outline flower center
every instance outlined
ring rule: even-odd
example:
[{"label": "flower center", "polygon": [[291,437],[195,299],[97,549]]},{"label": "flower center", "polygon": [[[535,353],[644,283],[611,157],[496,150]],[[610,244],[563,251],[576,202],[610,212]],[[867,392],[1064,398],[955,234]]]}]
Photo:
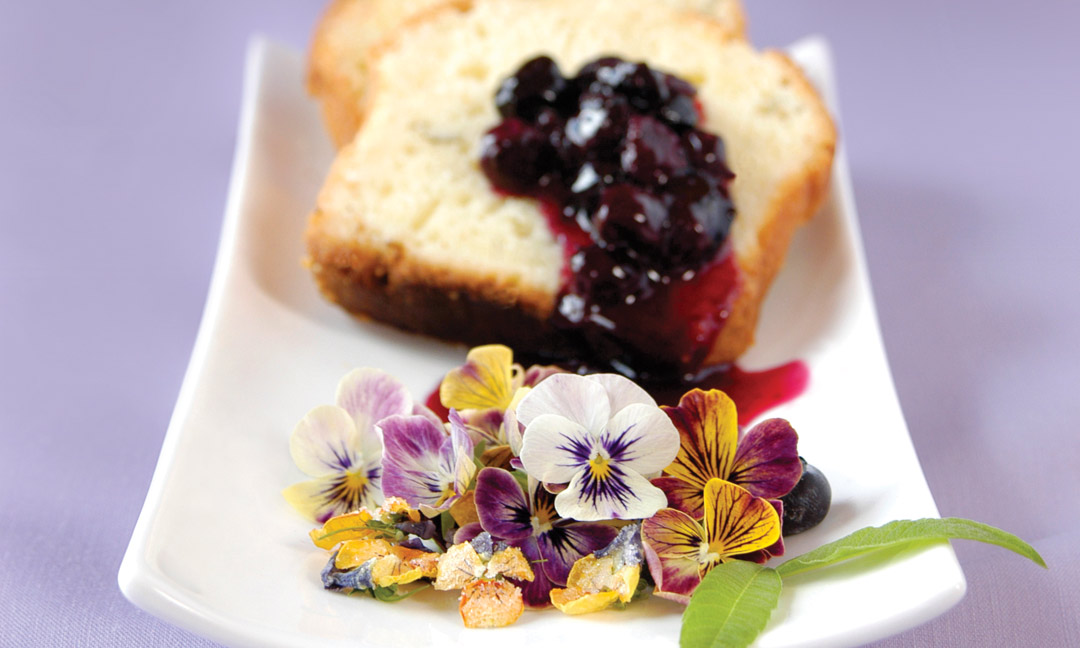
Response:
[{"label": "flower center", "polygon": [[611,462],[609,458],[598,452],[589,462],[590,471],[595,479],[602,481],[608,478],[612,474]]},{"label": "flower center", "polygon": [[702,565],[710,568],[718,563],[723,562],[724,552],[724,547],[719,543],[714,542],[712,543],[702,542],[700,546],[700,555],[699,560]]},{"label": "flower center", "polygon": [[368,482],[367,478],[362,470],[348,471],[346,477],[346,487],[354,491],[362,491]]},{"label": "flower center", "polygon": [[534,536],[550,531],[553,527],[553,526],[548,518],[535,515],[531,517],[531,524]]},{"label": "flower center", "polygon": [[344,505],[345,509],[351,511],[359,508],[362,504],[368,480],[363,470],[359,469],[345,472],[336,477],[328,488],[322,493],[327,503],[336,502]]},{"label": "flower center", "polygon": [[443,488],[435,505],[435,507],[439,507],[447,501],[456,495],[453,483],[447,483]]}]

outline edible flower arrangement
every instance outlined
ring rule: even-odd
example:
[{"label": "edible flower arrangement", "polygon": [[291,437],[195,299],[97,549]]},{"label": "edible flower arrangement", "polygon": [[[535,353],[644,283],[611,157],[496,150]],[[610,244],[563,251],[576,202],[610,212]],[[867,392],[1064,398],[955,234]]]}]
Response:
[{"label": "edible flower arrangement", "polygon": [[[284,489],[284,497],[296,510],[320,526],[309,533],[316,547],[332,552],[320,577],[325,588],[394,602],[423,589],[460,590],[459,608],[464,624],[472,629],[512,625],[526,609],[554,608],[573,616],[629,604],[648,593],[688,605],[684,619],[682,645],[709,645],[721,631],[732,645],[747,645],[762,630],[778,599],[783,575],[824,566],[862,553],[905,542],[962,537],[1000,544],[1043,564],[1036,552],[1014,536],[964,519],[923,520],[864,530],[772,569],[763,564],[784,554],[784,537],[819,523],[829,508],[828,482],[798,456],[798,436],[787,420],[769,419],[745,431],[739,429],[736,404],[721,391],[692,389],[674,406],[661,406],[635,382],[615,374],[580,375],[549,366],[521,367],[506,346],[492,345],[471,349],[464,365],[446,374],[437,391],[445,418],[418,401],[392,376],[378,369],[356,369],[339,382],[334,404],[313,408],[294,429],[289,446],[298,469],[312,478]],[[737,612],[739,627],[717,627],[713,612],[702,617],[699,609],[720,605]],[[794,505],[785,518],[785,501]]]}]

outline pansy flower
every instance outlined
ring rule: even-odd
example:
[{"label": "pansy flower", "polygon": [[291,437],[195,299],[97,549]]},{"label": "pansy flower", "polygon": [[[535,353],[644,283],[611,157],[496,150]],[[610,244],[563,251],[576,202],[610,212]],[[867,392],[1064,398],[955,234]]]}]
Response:
[{"label": "pansy flower", "polygon": [[547,377],[563,370],[549,366],[533,366],[526,371],[520,364],[514,363],[512,350],[502,345],[485,345],[473,348],[469,351],[464,365],[447,373],[439,388],[440,401],[445,408],[457,410],[466,426],[476,438],[497,445],[509,444],[516,455],[520,448],[520,435],[515,421],[506,417],[507,411],[511,411],[525,391]]},{"label": "pansy flower", "polygon": [[375,424],[386,416],[408,414],[419,411],[405,387],[397,380],[384,372],[369,368],[355,370],[344,377],[337,386],[336,404],[317,407],[310,411],[295,428],[290,439],[290,452],[298,468],[314,479],[296,484],[284,490],[283,495],[290,504],[304,515],[321,523],[335,515],[356,510],[362,506],[374,507],[384,498],[381,489],[383,444]]},{"label": "pansy flower", "polygon": [[535,578],[530,582],[517,582],[523,589],[525,604],[531,607],[545,607],[550,605],[549,593],[553,587],[565,587],[572,566],[579,558],[607,546],[616,535],[616,529],[603,524],[574,522],[560,517],[554,509],[554,496],[534,481],[528,497],[512,474],[502,469],[489,467],[481,470],[477,477],[475,497],[480,524],[462,528],[455,540],[460,541],[483,530],[496,539],[518,547],[534,566]]},{"label": "pansy flower", "polygon": [[746,488],[718,479],[711,479],[704,488],[704,524],[678,509],[666,508],[642,523],[642,539],[649,568],[655,584],[654,594],[686,604],[705,574],[718,564],[743,554],[747,554],[771,547],[780,538],[781,522],[776,510],[768,500],[753,496]]},{"label": "pansy flower", "polygon": [[450,433],[426,416],[393,416],[383,419],[379,424],[385,446],[383,488],[387,495],[400,497],[429,517],[433,517],[453,506],[466,492],[477,470],[473,457],[474,443],[456,413],[451,410]]},{"label": "pansy flower", "polygon": [[529,475],[546,484],[567,485],[555,499],[555,508],[562,517],[580,520],[637,519],[648,517],[667,504],[665,493],[648,481],[673,461],[679,450],[679,434],[670,420],[647,392],[628,379],[614,374],[577,375],[557,374],[546,379],[529,392],[517,407],[517,418],[525,427],[520,460]]},{"label": "pansy flower", "polygon": [[677,407],[663,407],[680,435],[680,447],[674,462],[665,469],[666,476],[652,480],[667,494],[669,506],[683,511],[700,520],[703,515],[703,490],[710,479],[723,479],[744,487],[757,497],[776,499],[785,495],[795,486],[801,475],[801,465],[797,449],[798,437],[789,423],[781,419],[764,420],[740,438],[735,403],[720,390],[705,391],[695,389],[684,394]]},{"label": "pansy flower", "polygon": [[572,615],[578,615],[606,609],[616,602],[629,603],[636,593],[640,577],[641,566],[644,560],[643,548],[640,536],[641,525],[633,524],[620,529],[618,536],[605,548],[576,560],[568,576],[566,588],[552,589],[550,596],[552,603],[562,612]]}]

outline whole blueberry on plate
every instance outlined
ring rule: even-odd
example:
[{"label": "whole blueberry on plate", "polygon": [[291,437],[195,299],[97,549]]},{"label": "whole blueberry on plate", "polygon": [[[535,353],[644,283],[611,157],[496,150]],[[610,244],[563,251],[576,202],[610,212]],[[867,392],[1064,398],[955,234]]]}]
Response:
[{"label": "whole blueberry on plate", "polygon": [[831,500],[831,486],[823,473],[800,457],[803,469],[802,477],[793,489],[781,499],[783,506],[782,534],[786,537],[806,531],[818,525],[826,516],[830,508]]}]

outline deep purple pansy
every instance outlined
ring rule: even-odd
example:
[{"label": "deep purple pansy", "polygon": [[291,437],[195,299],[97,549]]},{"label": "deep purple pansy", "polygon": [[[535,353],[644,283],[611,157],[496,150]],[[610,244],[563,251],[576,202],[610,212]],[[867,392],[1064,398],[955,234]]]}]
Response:
[{"label": "deep purple pansy", "polygon": [[554,587],[564,587],[573,564],[580,558],[606,547],[616,536],[618,530],[608,525],[578,522],[563,518],[555,511],[554,496],[534,480],[528,497],[512,473],[502,469],[489,467],[481,470],[476,478],[475,501],[480,523],[463,528],[455,538],[455,542],[460,542],[481,531],[487,531],[492,537],[518,547],[531,563],[535,576],[532,582],[515,582],[523,591],[525,604],[531,607],[546,607],[550,605],[549,591]]}]

